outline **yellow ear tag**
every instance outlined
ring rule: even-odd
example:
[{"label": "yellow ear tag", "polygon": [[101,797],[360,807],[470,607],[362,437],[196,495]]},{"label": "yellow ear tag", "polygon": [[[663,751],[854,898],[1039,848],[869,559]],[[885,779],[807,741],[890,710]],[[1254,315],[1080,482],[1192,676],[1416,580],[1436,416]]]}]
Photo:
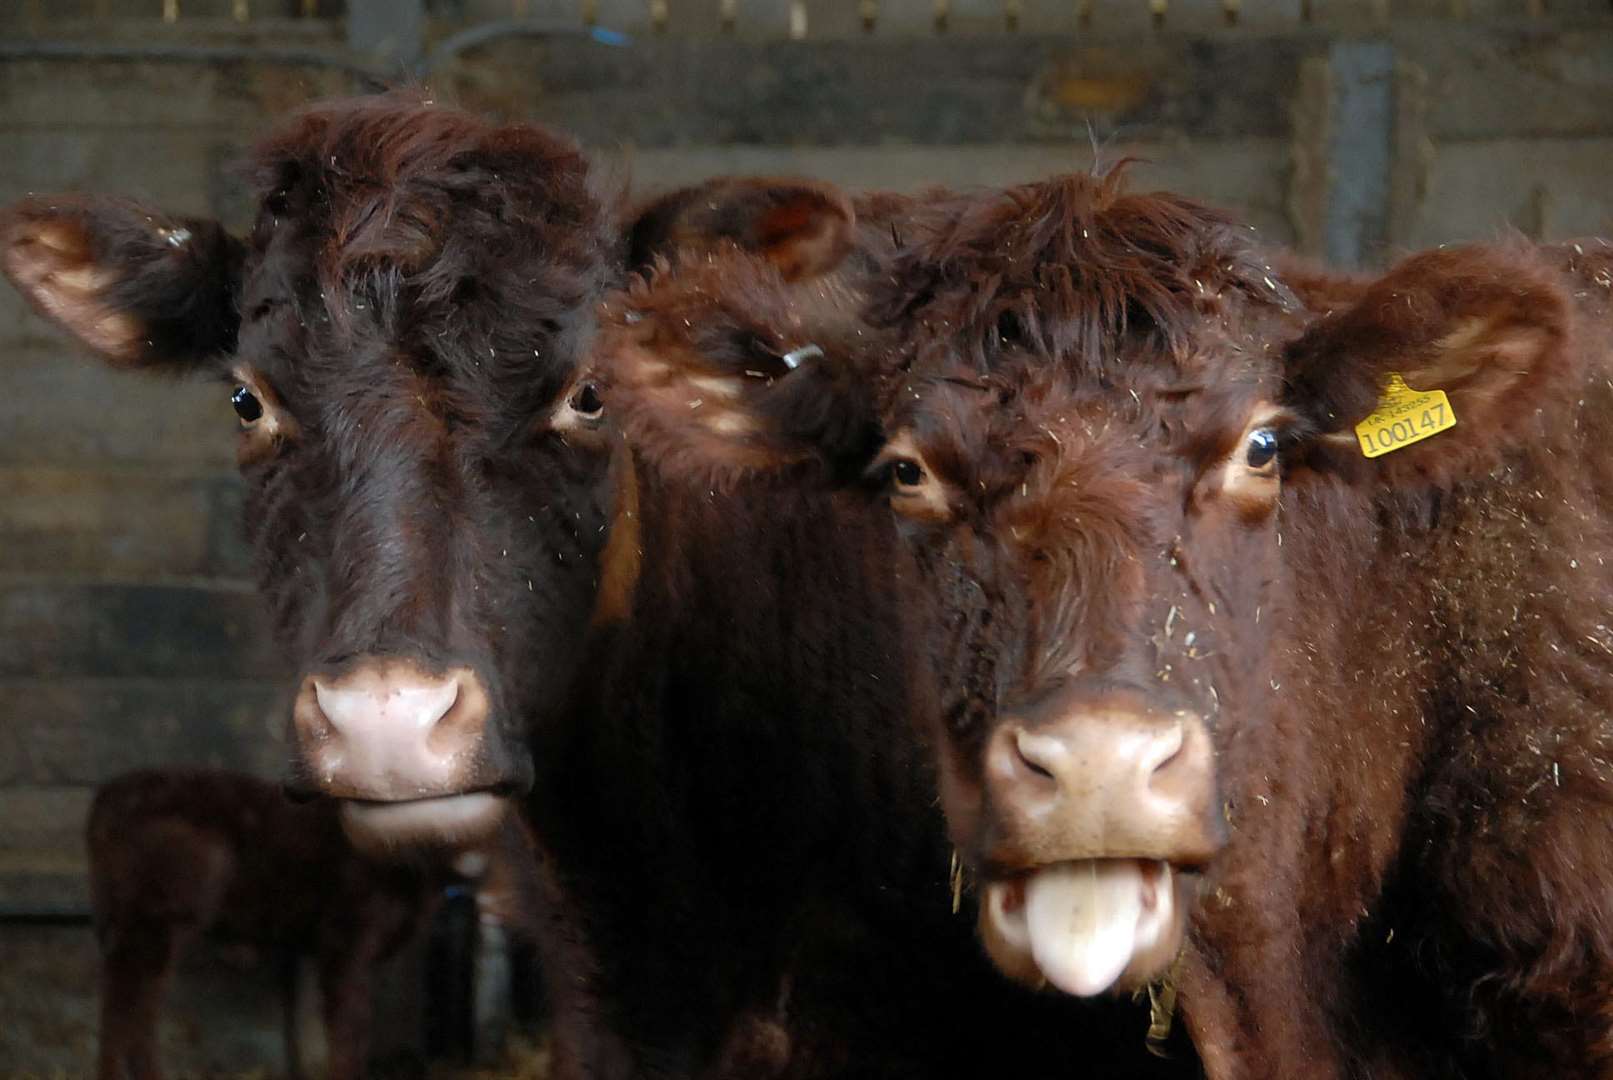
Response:
[{"label": "yellow ear tag", "polygon": [[1358,424],[1355,429],[1362,451],[1367,458],[1374,458],[1403,448],[1456,426],[1456,420],[1444,390],[1415,390],[1407,386],[1400,374],[1391,373],[1379,403],[1371,414]]}]

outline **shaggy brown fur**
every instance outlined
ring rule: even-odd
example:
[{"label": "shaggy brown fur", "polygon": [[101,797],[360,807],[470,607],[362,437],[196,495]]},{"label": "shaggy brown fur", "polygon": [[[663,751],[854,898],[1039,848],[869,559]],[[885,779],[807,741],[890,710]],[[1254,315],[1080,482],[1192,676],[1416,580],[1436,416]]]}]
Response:
[{"label": "shaggy brown fur", "polygon": [[[672,490],[645,472],[612,432],[608,408],[576,361],[596,289],[618,258],[574,151],[548,134],[524,127],[497,128],[416,101],[391,98],[322,107],[290,123],[255,154],[261,217],[248,245],[211,228],[100,200],[36,200],[0,219],[0,260],[36,306],[119,362],[237,373],[263,410],[242,435],[249,518],[263,585],[290,656],[308,672],[339,672],[363,656],[407,657],[427,671],[471,667],[493,698],[493,730],[457,787],[510,789],[539,774],[527,806],[544,848],[544,951],[553,982],[561,1075],[735,1077],[1054,1072],[1077,1053],[1100,1069],[1111,1047],[1128,1073],[1164,1070],[1141,1052],[1143,1018],[1125,1005],[1078,1011],[1003,983],[973,947],[968,922],[951,914],[947,848],[924,749],[907,728],[892,531],[819,495],[713,503],[709,489]],[[887,219],[900,200],[847,201],[810,182],[726,183],[653,203],[628,235],[634,260],[688,252],[702,261],[751,245],[793,286],[796,303],[832,314],[895,245]],[[170,310],[179,293],[198,296],[206,314]],[[1110,1017],[1123,1017],[1129,1039],[1103,1040]],[[181,328],[146,345],[144,326]]]},{"label": "shaggy brown fur", "polygon": [[[573,722],[536,730],[539,779],[530,805],[567,904],[560,921],[589,962],[570,986],[572,1011],[609,1015],[607,1026],[573,1025],[558,1057],[567,1075],[750,1077],[1056,1075],[1073,1068],[1102,1076],[1182,1076],[1192,1067],[1151,1057],[1142,1043],[1147,1013],[1131,1003],[1084,1004],[1037,996],[992,973],[974,945],[967,915],[953,914],[945,834],[936,808],[929,749],[910,725],[906,662],[908,566],[891,522],[868,518],[857,497],[732,480],[721,491],[708,473],[691,485],[667,467],[683,437],[711,430],[714,445],[742,436],[730,426],[746,381],[765,382],[799,362],[808,381],[820,367],[797,350],[870,337],[856,313],[891,254],[893,200],[857,200],[854,224],[846,202],[813,192],[793,205],[809,252],[827,235],[854,235],[853,256],[824,275],[772,245],[690,244],[611,307],[613,333],[602,352],[626,351],[644,360],[642,394],[656,398],[617,453],[637,550],[627,608],[597,628],[591,651],[595,681],[572,699]],[[873,450],[873,434],[855,411],[792,412],[793,430]],[[687,337],[711,360],[705,373],[686,369],[657,396],[654,359]],[[776,451],[782,441],[757,426],[746,452]],[[612,546],[629,523],[615,520]]]},{"label": "shaggy brown fur", "polygon": [[515,789],[531,779],[520,733],[572,677],[593,599],[595,565],[606,521],[604,457],[554,427],[554,412],[565,405],[599,294],[619,265],[619,246],[576,147],[554,134],[526,125],[497,126],[403,93],[318,105],[288,121],[253,151],[250,170],[259,211],[249,237],[230,238],[216,222],[181,219],[116,199],[80,195],[30,199],[0,212],[0,265],[34,306],[116,364],[220,378],[220,423],[229,423],[229,387],[239,387],[246,526],[278,639],[299,672],[335,675],[369,656],[409,659],[426,672],[468,666],[489,690],[492,717],[459,777],[464,788]]},{"label": "shaggy brown fur", "polygon": [[[1613,641],[1605,631],[1613,478],[1594,451],[1613,429],[1609,248],[1595,243],[1537,252],[1521,244],[1416,255],[1376,281],[1299,280],[1309,312],[1225,219],[1177,200],[1124,196],[1113,182],[1075,176],[981,199],[975,210],[916,229],[878,314],[896,314],[906,342],[893,359],[831,350],[820,372],[764,371],[727,410],[750,422],[724,450],[711,426],[664,458],[683,475],[802,475],[800,461],[822,459],[831,478],[870,468],[877,512],[896,511],[920,574],[908,594],[916,606],[937,605],[911,690],[938,736],[948,824],[963,856],[989,879],[1037,865],[993,802],[981,772],[985,736],[1057,687],[1120,686],[1165,710],[1192,709],[1211,725],[1217,753],[1227,844],[1206,866],[1178,976],[1181,1008],[1211,1077],[1597,1076],[1613,1071],[1613,925],[1604,900],[1613,888],[1613,739],[1606,722]],[[620,408],[633,430],[676,431],[667,410],[681,375],[734,375],[733,366],[667,321],[632,331],[661,345],[612,353]],[[1390,372],[1448,392],[1458,427],[1379,459],[1362,458],[1352,434]],[[765,336],[789,302],[755,297],[754,269],[736,265],[727,285],[743,297],[700,334]],[[817,419],[846,411],[873,419],[885,443],[873,456]],[[1281,456],[1255,467],[1258,427],[1276,434]],[[722,274],[697,269],[717,297]]]},{"label": "shaggy brown fur", "polygon": [[104,1080],[158,1080],[158,1017],[165,989],[186,947],[199,936],[259,950],[285,959],[289,1070],[300,1075],[306,1033],[297,1028],[298,964],[310,964],[319,985],[328,1077],[339,1080],[363,1075],[368,1041],[374,969],[426,924],[448,884],[476,882],[478,904],[488,919],[507,925],[520,937],[532,936],[534,896],[532,857],[522,829],[511,821],[497,843],[478,853],[469,878],[453,867],[461,852],[437,852],[405,862],[375,860],[355,852],[342,834],[333,803],[291,804],[277,787],[245,775],[214,771],[170,769],[128,773],[98,788],[87,830],[96,932],[102,954],[99,1077]]}]

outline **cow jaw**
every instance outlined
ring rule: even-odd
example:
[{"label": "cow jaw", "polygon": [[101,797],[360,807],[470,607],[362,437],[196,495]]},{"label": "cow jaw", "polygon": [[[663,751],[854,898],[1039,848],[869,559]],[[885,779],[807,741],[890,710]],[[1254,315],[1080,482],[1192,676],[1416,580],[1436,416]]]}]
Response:
[{"label": "cow jaw", "polygon": [[993,881],[985,887],[979,925],[987,951],[999,968],[1011,977],[1032,984],[1048,983],[1070,995],[1093,996],[1116,986],[1138,986],[1164,974],[1182,943],[1186,910],[1177,902],[1175,877],[1167,862],[1135,859],[1097,859],[1049,864],[1014,879]]},{"label": "cow jaw", "polygon": [[509,801],[489,791],[396,802],[377,802],[342,800],[340,816],[343,828],[349,839],[359,850],[372,855],[390,854],[400,849],[439,846],[455,847],[480,841],[492,834],[509,808]]}]

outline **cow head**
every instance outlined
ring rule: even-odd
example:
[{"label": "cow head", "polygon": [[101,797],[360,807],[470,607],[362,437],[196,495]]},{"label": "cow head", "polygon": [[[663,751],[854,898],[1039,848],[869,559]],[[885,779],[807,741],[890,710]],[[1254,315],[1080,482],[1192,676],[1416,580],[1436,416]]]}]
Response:
[{"label": "cow head", "polygon": [[[532,781],[527,729],[551,721],[578,677],[588,626],[617,615],[637,557],[632,506],[601,390],[579,365],[605,283],[622,272],[622,242],[573,145],[534,126],[499,126],[401,94],[318,106],[293,120],[255,149],[250,167],[259,213],[248,236],[112,197],[30,198],[0,214],[0,267],[34,307],[116,367],[218,379],[221,420],[233,409],[256,572],[279,642],[300,673],[292,712],[292,789],[341,799],[346,827],[362,843],[450,840],[484,832],[497,822],[504,797]],[[652,260],[666,243],[695,243],[705,223],[684,223],[694,210],[727,207],[723,220],[783,257],[769,222],[821,197],[815,184],[728,182],[700,201],[680,192],[651,205],[628,236],[637,258]]]},{"label": "cow head", "polygon": [[569,682],[587,621],[607,510],[601,403],[594,388],[573,379],[615,246],[582,157],[569,143],[532,126],[499,127],[400,94],[316,107],[290,122],[254,150],[251,175],[259,212],[249,235],[233,237],[218,222],[179,218],[129,202],[101,197],[34,198],[8,209],[0,225],[3,270],[38,310],[118,367],[204,374],[220,381],[220,408],[237,416],[245,514],[262,595],[280,643],[301,674],[295,698],[293,787],[343,798],[349,827],[394,838],[481,831],[496,821],[500,797],[530,782],[521,732]]},{"label": "cow head", "polygon": [[[981,930],[990,955],[1010,975],[1085,995],[1163,975],[1184,940],[1203,872],[1212,872],[1242,805],[1282,791],[1261,778],[1249,734],[1275,722],[1280,700],[1296,578],[1308,572],[1294,533],[1356,528],[1357,522],[1312,519],[1323,492],[1351,487],[1368,517],[1379,493],[1472,472],[1513,415],[1507,403],[1561,351],[1565,305],[1540,268],[1513,252],[1433,253],[1352,292],[1352,306],[1322,319],[1304,309],[1230,221],[1177,198],[1125,195],[1115,178],[1069,177],[941,208],[930,223],[911,223],[888,290],[864,313],[881,332],[863,338],[794,304],[756,272],[692,266],[624,303],[633,323],[601,336],[620,421],[660,449],[662,467],[723,478],[770,475],[782,483],[837,483],[866,493],[871,512],[896,515],[923,588],[912,642],[916,696],[939,757],[943,801],[954,843],[981,881]],[[1373,408],[1389,371],[1416,387],[1443,387],[1463,426],[1382,461],[1362,459],[1350,428]],[[700,317],[655,318],[681,287],[709,298]],[[715,386],[715,410],[688,410],[694,389]],[[811,343],[823,354],[793,365],[783,351]]]}]

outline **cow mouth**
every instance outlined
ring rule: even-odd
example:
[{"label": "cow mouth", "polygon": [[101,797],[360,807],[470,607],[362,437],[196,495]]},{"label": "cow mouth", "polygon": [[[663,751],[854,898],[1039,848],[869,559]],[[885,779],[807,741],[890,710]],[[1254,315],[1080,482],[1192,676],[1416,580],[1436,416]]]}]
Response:
[{"label": "cow mouth", "polygon": [[359,850],[372,853],[391,852],[401,848],[428,846],[461,846],[484,839],[494,831],[512,804],[508,794],[496,788],[476,791],[401,801],[379,801],[345,798],[340,800],[340,818],[344,832]]},{"label": "cow mouth", "polygon": [[1044,865],[1016,876],[990,881],[983,888],[979,925],[987,952],[1005,975],[1035,986],[1047,984],[1072,995],[1093,996],[1109,990],[1137,988],[1165,974],[1181,946],[1185,934],[1191,873],[1162,860],[1126,858],[1077,860]]}]

